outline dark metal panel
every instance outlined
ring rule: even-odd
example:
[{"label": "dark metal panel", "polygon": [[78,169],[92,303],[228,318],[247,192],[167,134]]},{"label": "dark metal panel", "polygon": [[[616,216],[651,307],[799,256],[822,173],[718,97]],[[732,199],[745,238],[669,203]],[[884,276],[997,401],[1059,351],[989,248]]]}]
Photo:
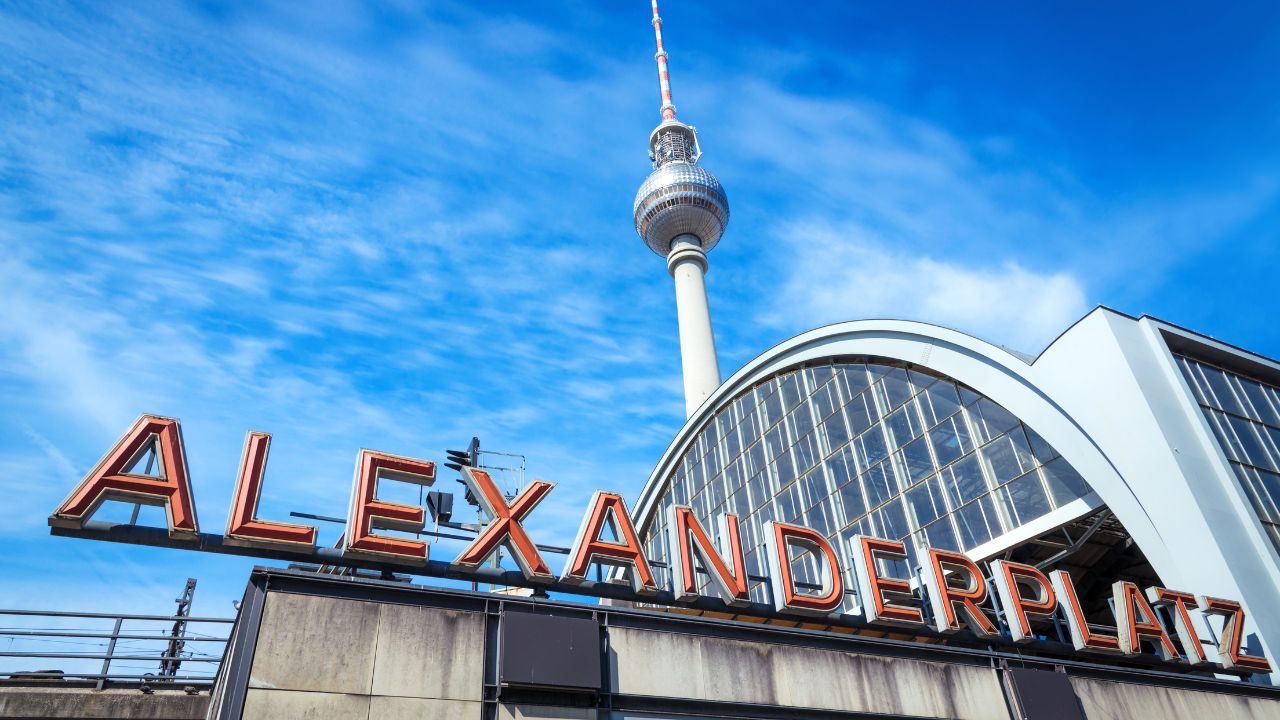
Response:
[{"label": "dark metal panel", "polygon": [[1007,673],[1018,702],[1021,720],[1085,720],[1079,701],[1071,685],[1068,675],[1062,672],[1025,668],[1010,668]]},{"label": "dark metal panel", "polygon": [[601,686],[600,625],[596,620],[507,610],[501,616],[499,682],[503,685],[572,689],[597,692]]},{"label": "dark metal panel", "polygon": [[251,574],[237,617],[231,639],[226,647],[208,717],[212,720],[241,720],[257,639],[261,624],[269,575],[256,571]]}]

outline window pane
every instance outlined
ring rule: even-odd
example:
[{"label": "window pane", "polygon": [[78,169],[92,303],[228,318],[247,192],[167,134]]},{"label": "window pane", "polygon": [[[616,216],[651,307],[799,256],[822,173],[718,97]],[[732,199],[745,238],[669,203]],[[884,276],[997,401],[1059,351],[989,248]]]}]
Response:
[{"label": "window pane", "polygon": [[869,467],[883,460],[888,454],[888,449],[885,444],[883,433],[879,427],[874,427],[855,440],[855,448],[857,449],[862,467]]},{"label": "window pane", "polygon": [[763,402],[763,408],[766,419],[764,424],[765,428],[778,422],[783,417],[782,399],[779,393],[775,392],[766,397]]},{"label": "window pane", "polygon": [[897,540],[906,537],[910,532],[910,527],[907,522],[901,501],[896,500],[883,506],[877,513],[877,524],[880,528],[884,538]]},{"label": "window pane", "polygon": [[1260,384],[1240,377],[1240,385],[1254,412],[1249,415],[1273,426],[1280,427],[1280,414],[1271,399]]},{"label": "window pane", "polygon": [[965,549],[969,550],[990,540],[1002,530],[989,494],[955,511],[956,526],[960,536],[960,542]]},{"label": "window pane", "polygon": [[959,400],[955,387],[951,382],[941,381],[926,388],[920,395],[920,402],[927,426],[932,426],[958,411],[960,407]]},{"label": "window pane", "polygon": [[913,404],[907,404],[887,416],[884,423],[888,431],[889,441],[893,449],[899,448],[919,435],[922,430]]},{"label": "window pane", "polygon": [[832,414],[839,407],[838,398],[835,389],[836,385],[833,383],[829,383],[822,386],[819,390],[815,392],[811,400],[814,409],[818,417],[825,418]]},{"label": "window pane", "polygon": [[780,384],[780,389],[779,393],[782,397],[784,410],[788,411],[795,407],[803,397],[803,390],[801,384],[801,377],[799,373],[794,373],[784,376]]},{"label": "window pane", "polygon": [[1090,490],[1086,482],[1064,458],[1058,458],[1046,464],[1043,468],[1055,506],[1058,507],[1089,494]]},{"label": "window pane", "polygon": [[1245,414],[1243,409],[1239,403],[1228,379],[1219,369],[1201,364],[1200,368],[1207,382],[1213,397],[1216,401],[1213,405],[1234,414]]},{"label": "window pane", "polygon": [[1228,420],[1243,451],[1242,460],[1259,467],[1274,470],[1280,469],[1276,464],[1271,452],[1265,447],[1263,441],[1257,436],[1257,431],[1262,429],[1260,426],[1238,417],[1229,417]]},{"label": "window pane", "polygon": [[845,398],[853,398],[869,388],[865,366],[861,364],[851,364],[840,367],[837,371],[838,382],[842,383],[842,389],[845,393]]},{"label": "window pane", "polygon": [[896,493],[896,483],[891,472],[888,468],[888,463],[881,463],[874,466],[863,475],[863,482],[867,495],[868,507],[874,507],[880,504]]},{"label": "window pane", "polygon": [[846,407],[846,413],[851,433],[855,435],[862,433],[872,426],[879,418],[869,394],[863,393],[852,400]]},{"label": "window pane", "polygon": [[810,404],[806,402],[797,405],[795,409],[789,413],[788,419],[791,437],[796,438],[802,437],[810,432],[813,428],[813,420]]},{"label": "window pane", "polygon": [[947,465],[973,449],[973,441],[963,417],[957,414],[943,421],[929,433],[930,440],[940,465]]},{"label": "window pane", "polygon": [[907,373],[903,368],[890,368],[888,373],[882,379],[883,392],[887,401],[886,406],[892,409],[904,403],[912,396],[913,392]]},{"label": "window pane", "polygon": [[985,398],[980,398],[976,404],[971,407],[971,418],[980,441],[984,442],[998,436],[1018,424],[1018,419],[1006,410],[995,403]]},{"label": "window pane", "polygon": [[793,523],[799,515],[802,509],[799,485],[793,484],[784,488],[778,495],[776,500],[779,516],[784,522]]},{"label": "window pane", "polygon": [[1280,475],[1262,470],[1253,471],[1257,477],[1261,494],[1266,495],[1266,503],[1270,508],[1269,519],[1273,521],[1280,521],[1280,501]]},{"label": "window pane", "polygon": [[935,467],[928,447],[926,438],[921,437],[907,445],[901,452],[902,460],[910,479],[909,484],[913,484],[934,473]]},{"label": "window pane", "polygon": [[942,475],[943,485],[954,508],[962,505],[987,492],[988,488],[976,455],[971,454],[965,458],[943,470]]},{"label": "window pane", "polygon": [[906,498],[908,513],[918,527],[923,527],[945,514],[947,510],[938,477],[935,476],[907,491]]},{"label": "window pane", "polygon": [[850,435],[842,413],[837,412],[823,422],[821,429],[826,445],[826,451],[830,452],[839,448],[848,442]]},{"label": "window pane", "polygon": [[915,370],[908,370],[908,377],[915,392],[919,392],[924,389],[939,381],[938,378],[920,372]]},{"label": "window pane", "polygon": [[777,457],[774,462],[774,469],[780,487],[786,485],[794,480],[797,476],[791,454],[787,452]]},{"label": "window pane", "polygon": [[1020,427],[1016,427],[1012,431],[981,448],[980,453],[986,467],[997,484],[1003,484],[1033,469],[1037,465]]},{"label": "window pane", "polygon": [[855,480],[841,487],[838,491],[844,514],[846,524],[858,520],[867,511],[867,505],[863,495],[861,484]]},{"label": "window pane", "polygon": [[1059,455],[1055,449],[1037,433],[1031,428],[1024,425],[1023,427],[1027,434],[1033,454],[1040,463],[1045,463],[1055,458]]},{"label": "window pane", "polygon": [[803,489],[806,507],[821,502],[827,498],[829,492],[826,475],[820,467],[804,477],[800,483]]},{"label": "window pane", "polygon": [[1010,519],[1016,524],[1020,525],[1047,514],[1052,509],[1043,484],[1038,473],[1031,472],[1013,481],[999,491],[999,496]]},{"label": "window pane", "polygon": [[810,433],[795,444],[792,453],[798,473],[805,473],[821,459],[821,453],[819,449],[816,434]]},{"label": "window pane", "polygon": [[857,467],[853,457],[851,448],[846,447],[831,457],[825,464],[827,471],[832,483],[838,487],[858,475]]},{"label": "window pane", "polygon": [[950,517],[945,517],[924,528],[925,537],[929,547],[947,550],[956,551],[961,550]]}]

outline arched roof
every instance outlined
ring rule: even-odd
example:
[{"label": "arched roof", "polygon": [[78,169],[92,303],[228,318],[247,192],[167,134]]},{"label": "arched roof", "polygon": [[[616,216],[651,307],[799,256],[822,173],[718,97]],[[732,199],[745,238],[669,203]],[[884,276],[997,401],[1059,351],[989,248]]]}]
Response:
[{"label": "arched roof", "polygon": [[955,379],[991,399],[1029,425],[1066,458],[1130,532],[1159,574],[1177,573],[1159,531],[1134,492],[1092,436],[1055,401],[1037,373],[1036,362],[985,341],[948,328],[912,321],[890,320],[862,320],[829,325],[797,335],[760,354],[728,378],[685,423],[652,472],[638,502],[636,515],[641,525],[648,522],[675,467],[708,420],[740,394],[788,367],[840,357],[867,356],[891,359]]}]

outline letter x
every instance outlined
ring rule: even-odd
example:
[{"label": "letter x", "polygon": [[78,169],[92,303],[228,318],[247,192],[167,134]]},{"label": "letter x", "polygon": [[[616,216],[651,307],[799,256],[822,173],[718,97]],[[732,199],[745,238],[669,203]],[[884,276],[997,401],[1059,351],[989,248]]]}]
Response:
[{"label": "letter x", "polygon": [[530,580],[550,582],[555,578],[520,523],[555,486],[550,482],[535,480],[509,503],[495,484],[489,473],[479,469],[463,467],[462,478],[490,520],[477,537],[453,562],[452,566],[457,569],[472,570],[480,566],[499,545],[506,545],[525,577]]}]

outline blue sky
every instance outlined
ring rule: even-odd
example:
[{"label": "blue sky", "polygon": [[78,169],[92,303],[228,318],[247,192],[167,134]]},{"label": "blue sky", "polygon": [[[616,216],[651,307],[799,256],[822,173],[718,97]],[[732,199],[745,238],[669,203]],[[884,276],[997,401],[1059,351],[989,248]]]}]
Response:
[{"label": "blue sky", "polygon": [[[203,529],[221,531],[245,430],[275,434],[261,514],[343,514],[358,447],[434,459],[478,434],[488,447],[527,454],[530,474],[559,484],[531,522],[541,541],[568,543],[592,488],[617,489],[633,499],[683,416],[673,293],[664,265],[633,233],[632,195],[648,171],[644,141],[660,117],[647,2],[440,4],[283,3],[248,7],[204,3],[0,4],[0,479],[7,499],[0,507],[0,606],[167,611],[186,576],[198,576],[197,613],[228,615],[253,561],[49,538],[44,518],[140,412],[181,418]],[[1280,7],[1275,4],[807,3],[789,5],[666,1],[663,13],[679,117],[699,126],[706,166],[724,181],[734,214],[723,243],[712,253],[709,292],[725,374],[796,331],[847,318],[904,317],[946,324],[1033,354],[1096,303],[1161,317],[1272,357],[1280,355],[1273,272],[1279,253]]]}]

